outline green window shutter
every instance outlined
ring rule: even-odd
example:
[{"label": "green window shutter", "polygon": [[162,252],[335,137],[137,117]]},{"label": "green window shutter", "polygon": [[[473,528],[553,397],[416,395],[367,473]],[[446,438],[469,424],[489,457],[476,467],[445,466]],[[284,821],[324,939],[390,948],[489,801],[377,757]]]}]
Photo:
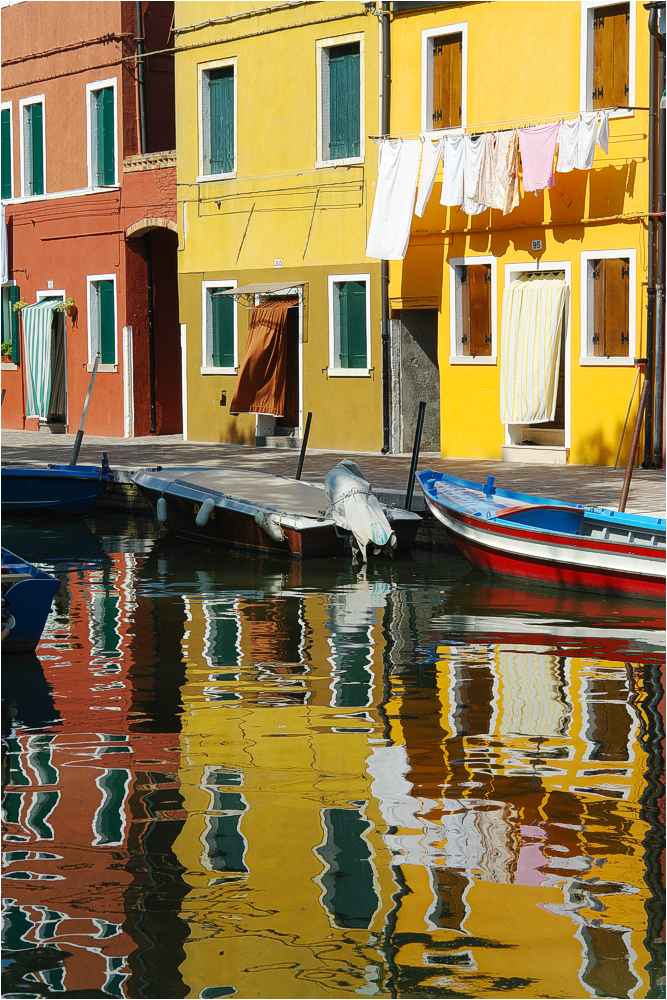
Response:
[{"label": "green window shutter", "polygon": [[234,168],[234,72],[233,67],[226,67],[217,71],[211,71],[209,75],[210,154],[210,173],[214,174],[231,173]]},{"label": "green window shutter", "polygon": [[10,327],[12,346],[12,361],[16,364],[20,364],[20,343],[19,320],[19,313],[14,311],[13,305],[20,300],[20,290],[18,286],[9,286]]},{"label": "green window shutter", "polygon": [[94,92],[92,96],[92,106],[94,125],[93,145],[94,165],[94,181],[97,186],[109,186],[115,184],[114,113],[114,89],[110,87]]},{"label": "green window shutter", "polygon": [[98,284],[98,341],[101,364],[116,364],[114,283],[110,280],[100,280]]},{"label": "green window shutter", "polygon": [[360,64],[359,43],[353,43],[349,45],[337,46],[329,50],[329,159],[340,159],[358,156],[360,152]]},{"label": "green window shutter", "polygon": [[366,285],[361,282],[343,282],[339,287],[340,347],[340,368],[367,368],[366,331]]},{"label": "green window shutter", "polygon": [[211,303],[212,334],[211,341],[212,355],[211,362],[214,367],[234,367],[234,337],[233,314],[234,303],[232,297],[211,294]]},{"label": "green window shutter", "polygon": [[43,131],[43,112],[41,103],[36,103],[29,106],[28,117],[31,145],[31,155],[30,172],[29,195],[44,195],[44,164]]},{"label": "green window shutter", "polygon": [[1,158],[1,170],[0,197],[3,199],[8,199],[12,197],[12,168],[11,145],[11,122],[10,109],[6,108],[1,110],[1,132],[0,136]]},{"label": "green window shutter", "polygon": [[114,95],[113,88],[105,88],[100,92],[101,104],[102,135],[101,140],[102,144],[101,155],[101,184],[106,186],[115,184],[114,115]]}]

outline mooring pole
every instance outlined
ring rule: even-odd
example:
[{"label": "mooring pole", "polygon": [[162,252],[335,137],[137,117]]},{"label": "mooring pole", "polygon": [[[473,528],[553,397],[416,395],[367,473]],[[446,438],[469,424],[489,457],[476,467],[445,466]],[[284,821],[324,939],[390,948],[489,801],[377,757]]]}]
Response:
[{"label": "mooring pole", "polygon": [[649,380],[645,380],[642,389],[639,401],[637,414],[624,479],[619,507],[619,512],[625,511],[635,459],[645,409],[651,384]]},{"label": "mooring pole", "polygon": [[426,402],[419,402],[419,408],[412,454],[412,458],[405,501],[405,509],[410,511],[413,496],[414,482],[420,447]]},{"label": "mooring pole", "polygon": [[77,433],[70,462],[70,466],[75,466],[77,462],[83,437],[83,430],[92,393],[93,386],[95,379],[100,359],[99,353],[95,359],[81,418],[80,424]]},{"label": "mooring pole", "polygon": [[308,411],[304,433],[296,475],[295,479],[300,480],[306,451],[310,427],[312,417],[312,413]]}]

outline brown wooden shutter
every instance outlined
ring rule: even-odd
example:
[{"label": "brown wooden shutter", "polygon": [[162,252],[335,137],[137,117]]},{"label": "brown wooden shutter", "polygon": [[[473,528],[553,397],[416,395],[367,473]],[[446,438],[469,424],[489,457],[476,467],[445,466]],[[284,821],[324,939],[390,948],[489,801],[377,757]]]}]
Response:
[{"label": "brown wooden shutter", "polygon": [[492,354],[491,309],[491,267],[487,264],[465,266],[461,270],[462,298],[462,342],[463,354],[469,356],[488,356]]},{"label": "brown wooden shutter", "polygon": [[457,34],[440,36],[433,39],[433,96],[432,127],[436,129],[458,127],[461,122],[462,76],[462,34]]},{"label": "brown wooden shutter", "polygon": [[606,7],[595,8],[593,12],[593,40],[594,60],[592,108],[606,108],[627,105],[629,93],[629,4],[625,3]]},{"label": "brown wooden shutter", "polygon": [[593,339],[594,357],[629,357],[629,262],[625,259],[615,259],[609,258],[594,262],[593,278],[594,288],[594,334]]}]

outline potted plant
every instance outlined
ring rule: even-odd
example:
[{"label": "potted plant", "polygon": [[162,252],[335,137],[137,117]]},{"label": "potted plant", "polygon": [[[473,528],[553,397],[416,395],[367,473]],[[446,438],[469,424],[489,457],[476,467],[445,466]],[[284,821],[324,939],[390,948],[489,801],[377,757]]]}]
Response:
[{"label": "potted plant", "polygon": [[0,347],[0,355],[3,362],[12,362],[12,340],[1,342]]}]

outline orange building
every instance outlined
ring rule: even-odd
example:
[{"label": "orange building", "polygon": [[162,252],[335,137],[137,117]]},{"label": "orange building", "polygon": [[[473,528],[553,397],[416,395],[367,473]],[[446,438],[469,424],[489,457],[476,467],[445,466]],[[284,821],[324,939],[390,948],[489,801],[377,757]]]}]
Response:
[{"label": "orange building", "polygon": [[[128,2],[85,4],[32,2],[2,8],[2,197],[7,239],[2,278],[2,326],[3,424],[7,428],[74,432],[78,426],[96,355],[101,358],[86,424],[87,433],[119,437],[181,431],[180,335],[176,278],[176,190],[173,61],[170,51],[173,2],[141,3],[141,23],[137,23],[136,4]],[[55,308],[40,311],[43,322],[35,322],[36,312],[14,307],[22,302],[29,306],[50,299]]]}]

